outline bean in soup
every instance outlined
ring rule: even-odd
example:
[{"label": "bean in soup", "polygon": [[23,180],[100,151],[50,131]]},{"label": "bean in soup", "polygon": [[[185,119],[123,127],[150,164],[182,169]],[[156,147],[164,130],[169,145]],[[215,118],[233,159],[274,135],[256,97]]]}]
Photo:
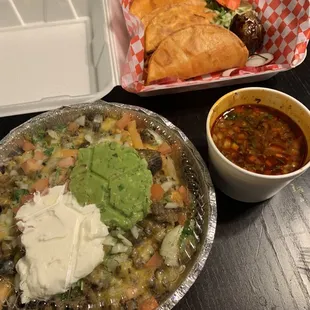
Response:
[{"label": "bean in soup", "polygon": [[257,105],[241,105],[228,110],[218,117],[211,130],[212,137],[217,147],[224,156],[237,165],[249,171],[261,174],[270,175],[278,175],[290,173],[300,168],[304,163],[307,153],[307,143],[304,134],[298,125],[286,115],[279,111],[269,107]]}]

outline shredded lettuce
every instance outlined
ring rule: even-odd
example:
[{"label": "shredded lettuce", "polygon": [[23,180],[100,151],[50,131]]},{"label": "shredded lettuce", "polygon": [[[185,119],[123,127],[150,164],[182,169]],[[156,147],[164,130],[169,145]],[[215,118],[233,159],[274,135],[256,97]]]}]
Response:
[{"label": "shredded lettuce", "polygon": [[216,12],[217,16],[215,19],[214,23],[218,25],[220,25],[228,29],[229,29],[233,18],[236,14],[242,14],[253,9],[251,5],[245,1],[242,1],[240,7],[236,10],[234,11],[229,9],[222,6],[215,0],[206,0],[207,5],[207,9],[208,8]]}]

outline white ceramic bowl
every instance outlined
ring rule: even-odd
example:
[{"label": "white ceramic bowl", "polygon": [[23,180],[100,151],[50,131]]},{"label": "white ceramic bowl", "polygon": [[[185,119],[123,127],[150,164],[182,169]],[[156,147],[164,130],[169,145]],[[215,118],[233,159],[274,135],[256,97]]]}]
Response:
[{"label": "white ceramic bowl", "polygon": [[[272,89],[253,87],[236,90],[225,95],[216,102],[211,109],[208,115],[206,127],[207,131],[208,150],[210,161],[210,167],[215,185],[224,193],[234,199],[245,202],[259,202],[270,198],[297,177],[303,174],[310,166],[310,112],[301,102],[286,94]],[[279,110],[288,116],[300,126],[306,138],[308,147],[307,157],[303,166],[299,169],[289,174],[277,175],[264,175],[251,172],[239,167],[227,159],[217,148],[211,136],[211,129],[218,116],[229,109],[243,104],[257,104],[267,106]]]}]

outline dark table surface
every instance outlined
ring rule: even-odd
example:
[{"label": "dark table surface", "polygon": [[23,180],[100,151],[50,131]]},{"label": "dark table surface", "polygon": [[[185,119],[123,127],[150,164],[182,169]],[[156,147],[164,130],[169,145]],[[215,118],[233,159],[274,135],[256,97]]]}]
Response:
[{"label": "dark table surface", "polygon": [[[218,222],[214,244],[204,269],[198,279],[184,299],[179,303],[176,309],[253,310],[266,309],[279,310],[310,309],[310,262],[310,171],[289,185],[269,201],[258,204],[246,204],[235,201],[217,191],[218,215]],[[111,101],[142,106],[152,110],[166,117],[182,130],[193,142],[203,157],[207,162],[207,144],[205,134],[205,124],[208,112],[215,101],[229,91],[246,86],[258,86],[272,88],[285,92],[301,101],[310,109],[310,56],[303,64],[293,70],[279,74],[271,79],[263,82],[245,85],[149,98],[142,98],[124,91],[120,88],[116,88],[103,99]],[[29,119],[33,114],[0,118],[0,139],[16,126]]]}]

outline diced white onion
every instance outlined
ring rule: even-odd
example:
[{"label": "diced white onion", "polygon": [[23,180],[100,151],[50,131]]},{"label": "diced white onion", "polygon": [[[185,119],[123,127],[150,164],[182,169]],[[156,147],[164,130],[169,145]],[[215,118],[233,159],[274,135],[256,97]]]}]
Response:
[{"label": "diced white onion", "polygon": [[85,116],[81,116],[75,120],[75,124],[76,123],[81,126],[85,126],[86,117]]},{"label": "diced white onion", "polygon": [[180,224],[179,226],[177,226],[169,232],[168,232],[163,241],[161,247],[160,251],[160,255],[164,258],[166,266],[170,266],[175,267],[179,266],[179,258],[180,254],[179,245],[179,241],[183,228]]},{"label": "diced white onion", "polygon": [[114,255],[114,257],[111,257],[107,260],[106,265],[109,271],[114,272],[117,267],[123,262],[127,261],[128,259],[128,255],[124,253],[122,253],[118,255]]},{"label": "diced white onion", "polygon": [[176,182],[172,181],[166,181],[168,182],[163,182],[165,183],[161,184],[161,186],[165,192],[169,191],[175,184],[176,186]]},{"label": "diced white onion", "polygon": [[177,203],[173,202],[168,202],[165,206],[165,208],[170,209],[174,209],[179,207],[179,205]]},{"label": "diced white onion", "polygon": [[56,140],[60,139],[59,138],[57,133],[53,130],[47,130],[48,135],[52,138]]},{"label": "diced white onion", "polygon": [[128,246],[121,244],[123,243],[119,243],[114,246],[113,247],[111,251],[112,254],[123,253],[127,252],[129,248]]},{"label": "diced white onion", "polygon": [[15,181],[15,183],[20,189],[24,189],[28,190],[28,184],[25,183],[20,181]]},{"label": "diced white onion", "polygon": [[10,176],[17,176],[18,174],[19,173],[15,170],[11,170],[10,172]]},{"label": "diced white onion", "polygon": [[85,140],[89,142],[89,143],[93,143],[93,139],[91,135],[90,134],[86,134],[85,136]]},{"label": "diced white onion", "polygon": [[116,239],[109,235],[108,236],[104,238],[103,243],[103,245],[111,246],[115,246],[117,243]]},{"label": "diced white onion", "polygon": [[69,143],[65,143],[63,146],[63,148],[68,149],[74,148],[72,147],[74,146],[72,142],[67,142]]},{"label": "diced white onion", "polygon": [[170,156],[166,156],[166,162],[165,160],[166,167],[165,167],[167,171],[168,176],[172,177],[172,178],[178,182],[178,178],[177,173],[175,168],[174,163]]},{"label": "diced white onion", "polygon": [[95,116],[93,121],[97,123],[102,123],[103,121],[103,116],[99,114],[95,115]]},{"label": "diced white onion", "polygon": [[130,240],[129,240],[119,233],[118,232],[117,236],[121,241],[122,239],[123,244],[127,246],[132,247],[133,245]]},{"label": "diced white onion", "polygon": [[139,228],[138,230],[137,226],[134,226],[131,230],[131,232],[134,238],[137,239],[138,239],[139,235]]},{"label": "diced white onion", "polygon": [[153,136],[157,144],[159,145],[163,143],[163,139],[160,137],[161,136],[154,131],[149,129],[148,130]]}]

